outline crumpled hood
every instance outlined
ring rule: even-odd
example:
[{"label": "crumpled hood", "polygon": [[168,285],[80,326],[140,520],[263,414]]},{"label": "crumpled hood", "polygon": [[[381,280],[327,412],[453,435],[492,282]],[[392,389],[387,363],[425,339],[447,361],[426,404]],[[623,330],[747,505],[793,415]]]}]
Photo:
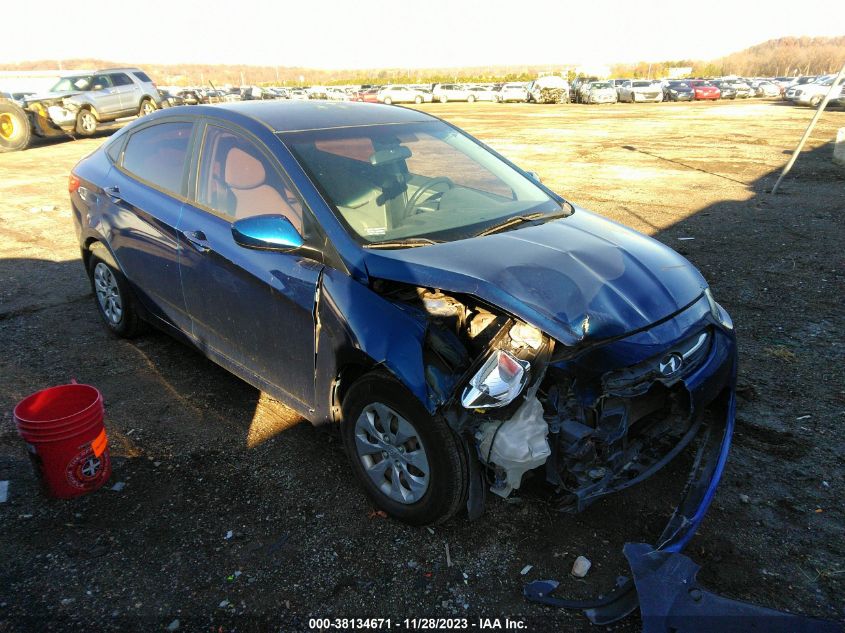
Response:
[{"label": "crumpled hood", "polygon": [[31,95],[24,100],[28,103],[41,101],[61,99],[81,94],[82,91],[60,91],[58,92],[49,92]]},{"label": "crumpled hood", "polygon": [[701,296],[706,283],[698,271],[681,255],[653,239],[579,208],[568,218],[482,237],[422,247],[393,250],[366,250],[365,261],[368,274],[373,277],[473,295],[526,321],[567,345],[619,336],[648,326],[672,315]]}]

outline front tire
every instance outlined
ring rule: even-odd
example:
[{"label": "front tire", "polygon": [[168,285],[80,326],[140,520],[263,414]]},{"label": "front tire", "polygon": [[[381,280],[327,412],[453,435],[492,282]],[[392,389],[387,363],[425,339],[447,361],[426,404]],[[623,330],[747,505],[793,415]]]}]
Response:
[{"label": "front tire", "polygon": [[419,105],[420,104],[422,103],[422,97],[418,96],[416,96],[414,100],[414,103]]},{"label": "front tire", "polygon": [[392,105],[393,102],[391,98],[389,97],[385,97],[383,103],[386,105]]},{"label": "front tire", "polygon": [[81,109],[77,114],[75,128],[76,134],[80,136],[91,136],[95,134],[97,130],[98,122],[93,112],[89,109]]},{"label": "front tire", "polygon": [[469,95],[467,98],[467,102],[469,103],[473,103],[475,102],[475,98],[474,95]]},{"label": "front tire", "polygon": [[144,326],[127,281],[120,271],[105,261],[106,257],[94,252],[91,256],[89,266],[89,277],[94,295],[95,304],[100,315],[107,328],[115,335],[124,338],[132,338],[143,332]]},{"label": "front tire", "polygon": [[364,376],[351,386],[343,401],[343,422],[341,433],[352,468],[368,496],[375,505],[396,519],[414,525],[421,525],[444,522],[456,513],[465,503],[468,484],[467,459],[462,443],[443,420],[432,416],[406,387],[387,373],[374,372]]},{"label": "front tire", "polygon": [[448,102],[448,97],[444,96],[446,95],[441,95],[439,98],[439,102],[442,104],[444,104]]},{"label": "front tire", "polygon": [[32,129],[27,113],[15,103],[0,100],[0,153],[24,150],[29,146],[32,134]]}]

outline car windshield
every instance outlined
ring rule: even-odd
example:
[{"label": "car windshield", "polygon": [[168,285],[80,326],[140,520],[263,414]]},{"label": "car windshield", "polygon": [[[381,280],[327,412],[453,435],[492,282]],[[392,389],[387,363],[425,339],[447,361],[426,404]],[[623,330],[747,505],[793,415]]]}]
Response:
[{"label": "car windshield", "polygon": [[590,85],[594,89],[603,89],[610,88],[612,87],[610,83],[606,82],[595,82]]},{"label": "car windshield", "polygon": [[78,90],[87,90],[90,88],[92,77],[90,76],[70,76],[61,78],[51,89],[51,92],[62,92]]},{"label": "car windshield", "polygon": [[330,203],[350,234],[365,245],[419,238],[441,241],[462,239],[476,234],[513,216],[560,213],[562,206],[532,181],[465,135],[445,123],[434,121],[406,124],[392,124],[328,129],[280,134],[282,139]]},{"label": "car windshield", "polygon": [[648,81],[636,81],[634,82],[633,83],[633,87],[648,87],[652,85],[652,82]]}]

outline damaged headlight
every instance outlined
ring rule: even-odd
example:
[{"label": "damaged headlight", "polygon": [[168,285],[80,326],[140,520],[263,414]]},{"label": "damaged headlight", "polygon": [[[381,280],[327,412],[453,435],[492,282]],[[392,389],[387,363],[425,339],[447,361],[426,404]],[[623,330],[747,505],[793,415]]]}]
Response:
[{"label": "damaged headlight", "polygon": [[530,363],[517,358],[507,351],[498,350],[493,353],[470,381],[463,393],[461,401],[464,407],[468,409],[496,408],[505,406],[512,402],[519,394],[527,382]]},{"label": "damaged headlight", "polygon": [[705,296],[707,299],[710,309],[712,315],[716,321],[726,328],[732,330],[734,326],[731,318],[721,305],[717,303],[709,287],[704,290]]}]

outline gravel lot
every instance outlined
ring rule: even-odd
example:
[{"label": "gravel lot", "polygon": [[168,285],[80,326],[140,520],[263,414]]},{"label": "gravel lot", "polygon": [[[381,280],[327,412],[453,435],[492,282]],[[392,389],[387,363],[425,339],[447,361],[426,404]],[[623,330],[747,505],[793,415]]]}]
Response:
[{"label": "gravel lot", "polygon": [[[508,617],[526,622],[528,632],[596,630],[580,615],[524,603],[520,593],[525,580],[559,578],[562,594],[587,598],[607,589],[626,568],[620,549],[625,541],[649,541],[659,533],[677,498],[688,466],[684,457],[643,486],[605,500],[578,516],[555,515],[530,486],[520,504],[491,500],[486,514],[474,524],[461,517],[432,530],[411,528],[374,514],[353,480],[337,436],[309,424],[185,346],[155,332],[130,343],[111,337],[98,321],[72,229],[65,183],[71,166],[103,141],[102,137],[82,141],[46,143],[22,153],[0,155],[0,480],[10,480],[9,499],[0,505],[0,631],[164,630],[178,619],[178,631],[308,631],[310,617],[470,618]],[[687,552],[704,567],[699,578],[710,588],[728,596],[820,617],[845,620],[845,447],[844,308],[845,170],[830,162],[836,129],[845,126],[845,111],[826,112],[780,196],[766,194],[813,113],[770,101],[724,103],[536,106],[521,104],[436,104],[422,107],[461,126],[529,170],[537,171],[552,188],[587,208],[648,233],[683,253],[701,269],[736,322],[741,355],[739,411],[735,443],[715,504]],[[114,470],[111,482],[125,482],[121,492],[105,489],[72,502],[42,497],[10,415],[14,404],[33,391],[73,379],[95,385],[104,393]],[[584,581],[567,574],[578,554],[591,558],[594,567]],[[607,630],[639,630],[635,616]]]}]

